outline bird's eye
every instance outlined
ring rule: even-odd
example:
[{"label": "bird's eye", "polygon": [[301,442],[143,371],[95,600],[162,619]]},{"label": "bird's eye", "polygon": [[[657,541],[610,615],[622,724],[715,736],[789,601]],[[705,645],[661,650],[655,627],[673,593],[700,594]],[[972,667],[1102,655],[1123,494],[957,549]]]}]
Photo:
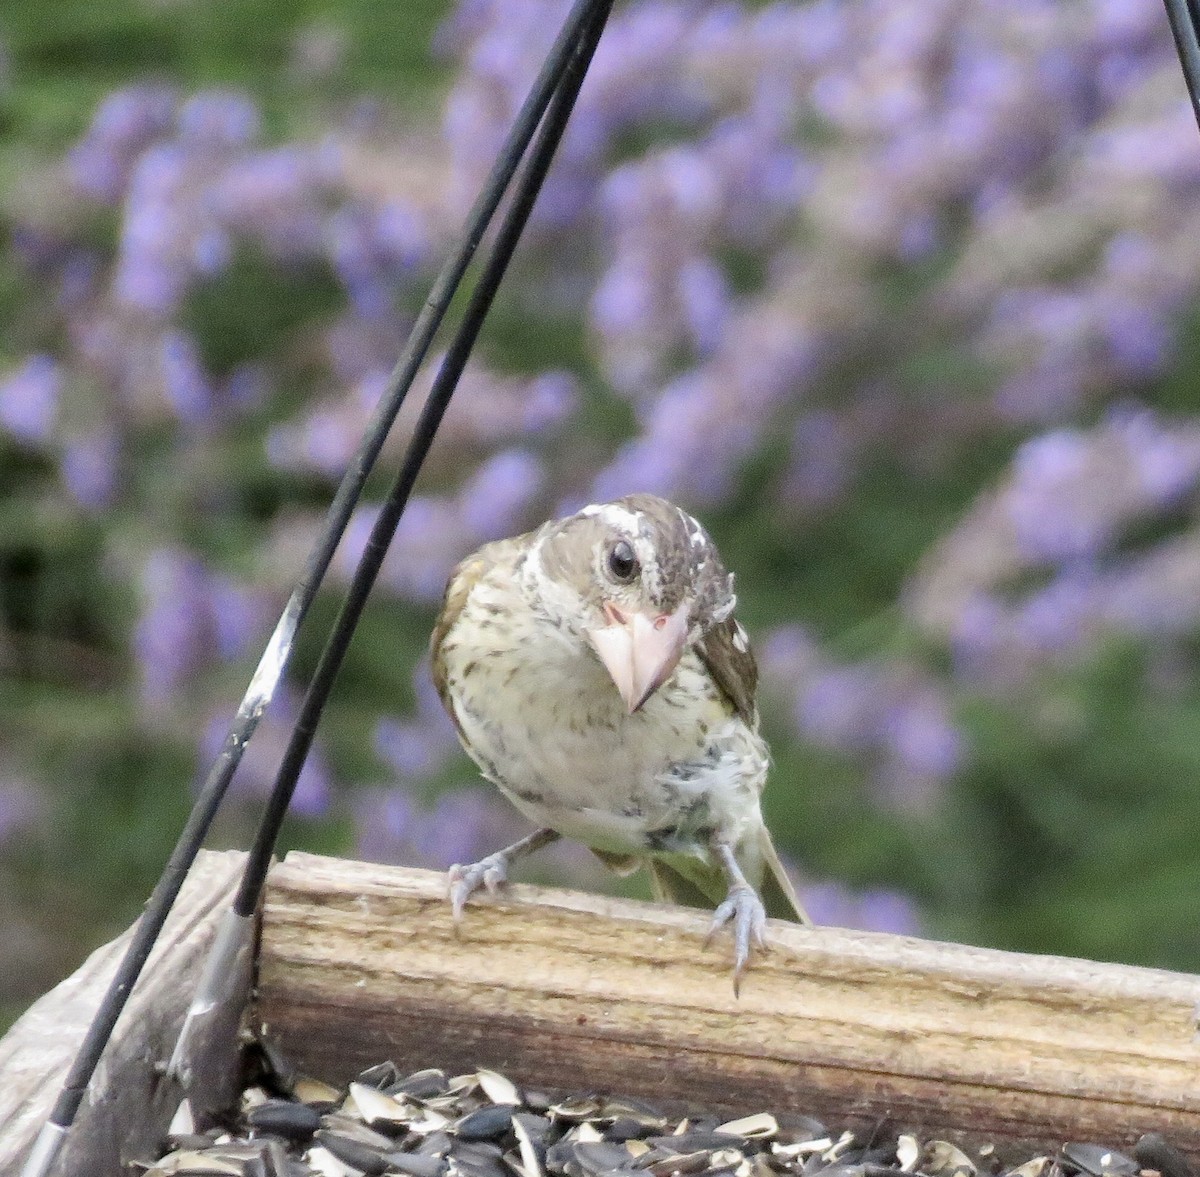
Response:
[{"label": "bird's eye", "polygon": [[638,563],[632,547],[628,541],[620,540],[610,548],[607,560],[607,568],[613,579],[619,583],[629,583],[634,579],[638,571]]}]

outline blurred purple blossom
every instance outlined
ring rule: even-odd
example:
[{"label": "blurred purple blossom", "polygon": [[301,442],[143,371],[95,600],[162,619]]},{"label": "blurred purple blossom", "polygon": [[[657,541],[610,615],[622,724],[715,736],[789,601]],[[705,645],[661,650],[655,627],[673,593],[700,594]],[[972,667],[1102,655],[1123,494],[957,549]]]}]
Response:
[{"label": "blurred purple blossom", "polygon": [[[284,690],[271,703],[246,748],[231,786],[231,797],[262,800],[270,794],[298,712],[297,700]],[[310,819],[328,815],[334,788],[334,782],[319,739],[310,750],[296,782],[290,812]],[[227,712],[221,711],[211,715],[201,734],[198,747],[201,772],[205,771],[221,752],[232,718]]]},{"label": "blurred purple blossom", "polygon": [[61,471],[63,482],[74,500],[81,506],[94,511],[110,506],[116,494],[120,470],[121,446],[118,434],[113,429],[101,428],[90,432],[75,435],[66,442],[61,458]]},{"label": "blurred purple blossom", "polygon": [[[961,671],[969,680],[997,685],[1019,683],[1040,663],[1071,658],[1113,627],[1140,635],[1176,636],[1200,624],[1200,593],[1194,587],[1200,543],[1186,523],[1150,542],[1126,543],[1139,525],[1160,511],[1177,509],[1200,492],[1200,427],[1194,422],[1168,423],[1147,410],[1117,408],[1093,429],[1058,429],[1034,438],[1018,449],[1006,478],[996,490],[981,497],[967,517],[937,544],[907,588],[908,614],[928,632],[949,641]],[[1028,583],[1031,572],[1042,572],[1044,581]]]},{"label": "blurred purple blossom", "polygon": [[212,663],[214,658],[229,661],[252,654],[265,638],[270,622],[270,603],[264,596],[209,571],[198,556],[179,548],[162,547],[150,552],[141,571],[141,610],[134,637],[134,648],[139,668],[143,701],[152,708],[163,709],[174,703],[199,669]]},{"label": "blurred purple blossom", "polygon": [[459,746],[454,728],[434,687],[429,661],[425,656],[411,676],[416,702],[415,715],[411,718],[384,717],[376,726],[375,747],[380,756],[394,771],[402,785],[430,778],[443,768],[457,752]]},{"label": "blurred purple blossom", "polygon": [[766,689],[790,705],[797,733],[803,739],[854,758],[863,765],[878,801],[889,807],[916,812],[926,811],[939,799],[941,789],[952,779],[966,759],[966,744],[954,720],[951,701],[944,685],[915,664],[880,658],[845,664],[832,662],[809,633],[799,625],[787,625],[769,633],[757,652]]},{"label": "blurred purple blossom", "polygon": [[63,384],[63,373],[60,365],[52,356],[40,354],[31,357],[18,369],[0,380],[0,425],[17,441],[31,445],[41,443],[48,439],[57,417]]},{"label": "blurred purple blossom", "polygon": [[908,936],[921,936],[923,931],[919,913],[911,899],[895,891],[871,889],[857,893],[835,882],[805,882],[800,888],[806,910],[817,925],[839,927]]},{"label": "blurred purple blossom", "polygon": [[[454,863],[472,863],[529,833],[528,823],[491,787],[471,786],[443,793],[430,805],[424,805],[410,793],[391,788],[364,790],[355,799],[356,854],[365,859],[444,870]],[[586,889],[602,886],[607,874],[597,858],[577,842],[560,841],[531,859],[530,871],[542,875],[549,874],[571,886]]]},{"label": "blurred purple blossom", "polygon": [[174,123],[177,99],[172,89],[154,85],[140,85],[116,91],[103,100],[97,109],[88,131],[71,152],[69,162],[72,177],[78,186],[93,199],[113,204],[123,196],[136,160],[149,144],[167,133]]},{"label": "blurred purple blossom", "polygon": [[34,785],[29,781],[14,775],[0,776],[0,845],[27,832],[29,827],[41,816],[45,806]]}]

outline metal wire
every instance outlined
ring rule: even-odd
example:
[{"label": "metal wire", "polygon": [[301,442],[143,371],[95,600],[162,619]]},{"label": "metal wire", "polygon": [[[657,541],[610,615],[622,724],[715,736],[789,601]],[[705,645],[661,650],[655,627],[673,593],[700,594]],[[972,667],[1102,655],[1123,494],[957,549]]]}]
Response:
[{"label": "metal wire", "polygon": [[1195,116],[1200,126],[1200,7],[1195,0],[1165,0],[1167,14]]},{"label": "metal wire", "polygon": [[281,825],[331,688],[415,482],[527,220],[559,142],[612,5],[612,0],[598,0],[536,138],[529,160],[519,180],[462,321],[448,349],[414,431],[399,474],[375,522],[349,590],[304,699],[269,800],[233,907],[239,916],[248,916],[255,911]]},{"label": "metal wire", "polygon": [[[22,1177],[42,1177],[50,1171],[124,1007],[158,937],[245,749],[287,666],[297,629],[305,618],[388,433],[454,295],[540,123],[539,151],[545,151],[546,130],[564,109],[563,95],[571,91],[560,120],[564,124],[582,79],[580,50],[587,44],[585,71],[612,0],[576,0],[508,135],[481,194],[472,208],[463,237],[439,274],[413,328],[363,440],[329,507],[323,529],[297,582],[167,864],[146,905],[125,954],[87,1032],[48,1119],[22,1171]],[[441,373],[422,415],[397,487],[407,482],[382,545],[390,539],[479,327],[476,321],[448,389],[442,385],[440,411],[429,413],[442,381]],[[514,247],[557,141],[556,135],[492,286],[492,295]],[[305,702],[323,680],[314,714],[318,717],[350,634],[348,630],[331,671],[322,681],[323,658]],[[269,803],[263,826],[275,825],[265,857],[268,862],[281,817]],[[285,788],[282,767],[276,792],[285,791],[284,811],[296,778]],[[488,276],[485,272],[470,305],[475,309]],[[470,309],[455,342],[466,338]],[[240,895],[258,892],[244,879]],[[379,527],[378,523],[363,563],[368,562]],[[312,730],[300,739],[307,753]],[[525,185],[534,169],[531,164],[521,179]],[[367,581],[373,583],[383,551]],[[504,223],[511,224],[516,200]],[[441,371],[451,368],[449,354]],[[492,299],[489,293],[479,320]],[[499,239],[491,259],[498,257]]]}]

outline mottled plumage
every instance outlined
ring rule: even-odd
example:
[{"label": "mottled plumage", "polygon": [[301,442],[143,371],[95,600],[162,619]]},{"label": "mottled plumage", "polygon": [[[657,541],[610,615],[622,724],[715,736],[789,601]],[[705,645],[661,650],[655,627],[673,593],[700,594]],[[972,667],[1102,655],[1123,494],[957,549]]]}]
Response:
[{"label": "mottled plumage", "polygon": [[486,777],[541,829],[529,838],[472,866],[451,868],[455,916],[473,889],[502,882],[509,861],[563,834],[588,844],[614,869],[625,871],[647,862],[656,895],[665,900],[719,902],[713,928],[732,920],[740,974],[753,941],[761,943],[764,914],[757,892],[766,867],[779,915],[805,920],[761,818],[759,799],[767,774],[768,752],[760,736],[754,699],[757,671],[745,632],[734,618],[733,581],[703,527],[683,511],[655,495],[633,495],[613,503],[593,506],[519,537],[486,545],[459,565],[451,577],[431,642],[434,681],[466,749]]}]

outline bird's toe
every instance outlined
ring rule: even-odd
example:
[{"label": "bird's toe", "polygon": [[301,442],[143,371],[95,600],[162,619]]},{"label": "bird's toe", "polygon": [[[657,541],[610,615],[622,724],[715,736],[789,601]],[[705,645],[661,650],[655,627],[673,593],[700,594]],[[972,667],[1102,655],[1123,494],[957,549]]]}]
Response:
[{"label": "bird's toe", "polygon": [[733,983],[735,995],[739,992],[741,979],[749,964],[752,947],[765,948],[765,933],[766,915],[764,906],[758,894],[748,885],[735,885],[730,888],[726,898],[715,910],[709,932],[708,941],[726,924],[730,924],[734,945]]}]

